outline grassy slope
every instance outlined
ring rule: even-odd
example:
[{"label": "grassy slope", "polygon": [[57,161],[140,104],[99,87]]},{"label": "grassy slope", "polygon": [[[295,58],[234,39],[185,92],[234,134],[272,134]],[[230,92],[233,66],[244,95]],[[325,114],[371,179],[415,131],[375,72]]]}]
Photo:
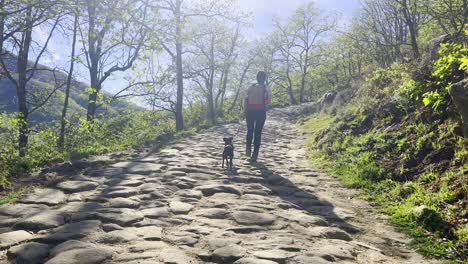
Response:
[{"label": "grassy slope", "polygon": [[398,79],[392,76],[391,80],[403,80],[375,93],[368,87],[376,85],[370,77],[358,91],[356,97],[348,104],[335,111],[335,115],[323,113],[306,117],[300,122],[304,131],[310,134],[309,157],[314,166],[328,169],[342,180],[348,186],[361,189],[364,197],[374,202],[384,212],[391,216],[391,221],[414,238],[414,245],[422,254],[433,257],[439,257],[456,261],[468,261],[468,141],[457,134],[459,119],[450,113],[453,106],[449,106],[443,114],[434,114],[429,107],[419,106],[414,108],[399,98],[397,90],[409,77],[399,68],[389,75],[401,75]]}]

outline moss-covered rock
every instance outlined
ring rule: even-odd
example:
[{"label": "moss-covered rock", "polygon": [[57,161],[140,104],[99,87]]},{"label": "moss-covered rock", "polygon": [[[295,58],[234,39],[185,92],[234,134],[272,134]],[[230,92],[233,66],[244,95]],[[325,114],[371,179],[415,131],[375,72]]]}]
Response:
[{"label": "moss-covered rock", "polygon": [[463,81],[456,83],[451,86],[449,90],[449,94],[451,95],[452,99],[458,110],[462,118],[463,126],[463,133],[466,138],[468,138],[468,79],[463,80]]}]

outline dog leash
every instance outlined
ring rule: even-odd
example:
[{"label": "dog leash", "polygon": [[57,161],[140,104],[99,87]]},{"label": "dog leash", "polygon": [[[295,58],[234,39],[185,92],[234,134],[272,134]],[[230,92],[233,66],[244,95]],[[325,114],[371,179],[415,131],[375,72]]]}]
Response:
[{"label": "dog leash", "polygon": [[243,119],[240,119],[239,122],[238,128],[236,133],[235,133],[234,137],[235,139],[238,135],[241,129],[242,125],[242,123]]}]

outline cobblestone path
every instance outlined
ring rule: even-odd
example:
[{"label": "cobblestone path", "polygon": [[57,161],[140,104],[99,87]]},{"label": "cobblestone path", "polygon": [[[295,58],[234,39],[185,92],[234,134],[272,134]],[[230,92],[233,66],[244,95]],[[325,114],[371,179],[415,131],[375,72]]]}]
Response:
[{"label": "cobblestone path", "polygon": [[136,160],[123,161],[84,175],[76,175],[52,188],[37,189],[20,197],[15,204],[0,206],[0,263],[45,263],[49,264],[134,263],[234,263],[238,264],[301,263],[432,263],[408,248],[409,239],[387,224],[386,216],[376,213],[368,203],[357,198],[355,191],[343,187],[335,178],[306,166],[305,153],[306,138],[299,133],[289,115],[294,109],[270,110],[264,131],[263,146],[258,163],[250,163],[242,156],[244,129],[235,140],[235,170],[221,169],[222,136],[235,134],[238,124],[225,125],[185,139],[158,152]]}]

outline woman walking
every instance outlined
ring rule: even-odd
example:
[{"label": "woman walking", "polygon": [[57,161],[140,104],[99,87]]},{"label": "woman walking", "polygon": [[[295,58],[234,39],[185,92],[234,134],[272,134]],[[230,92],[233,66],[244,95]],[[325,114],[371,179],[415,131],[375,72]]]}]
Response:
[{"label": "woman walking", "polygon": [[[266,84],[267,74],[263,71],[259,71],[257,74],[257,83],[253,84],[248,88],[244,103],[244,114],[246,118],[247,127],[246,146],[246,156],[250,157],[250,161],[255,162],[257,161],[258,156],[261,143],[261,137],[262,131],[266,118],[266,109],[267,105],[271,104],[271,91]],[[253,154],[251,149],[252,145],[252,140],[254,147]]]}]

